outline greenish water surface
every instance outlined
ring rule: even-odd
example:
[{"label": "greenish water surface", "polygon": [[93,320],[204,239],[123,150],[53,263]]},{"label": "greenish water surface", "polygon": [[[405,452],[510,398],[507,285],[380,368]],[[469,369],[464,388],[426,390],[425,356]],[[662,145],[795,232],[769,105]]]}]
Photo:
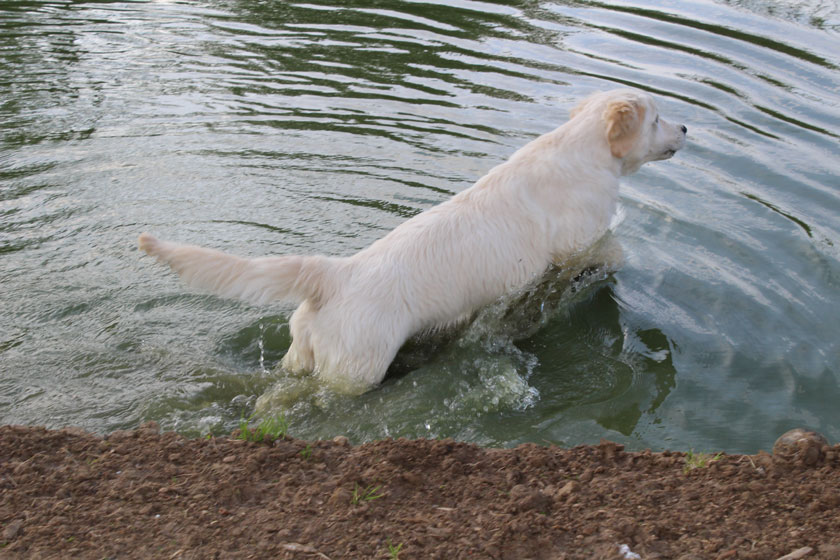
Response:
[{"label": "greenish water surface", "polygon": [[720,1],[578,2],[376,1],[306,2],[213,0],[201,2],[0,2],[0,423],[75,425],[102,433],[152,420],[185,434],[227,433],[285,378],[275,367],[289,345],[288,306],[258,308],[187,291],[173,275],[136,251],[140,231],[251,256],[291,253],[352,254],[408,218],[462,190],[529,140],[561,124],[577,101],[593,91],[628,86],[653,92],[666,116],[689,127],[688,146],[670,161],[653,163],[625,180],[614,233],[627,259],[620,271],[573,286],[551,277],[533,294],[486,309],[470,327],[452,337],[408,345],[382,387],[358,397],[286,392],[290,434],[304,438],[450,437],[501,447],[527,441],[573,445],[607,438],[638,448],[710,449],[747,453],[770,447],[778,434],[797,425],[818,429],[836,443],[840,438],[840,11],[833,2]]}]

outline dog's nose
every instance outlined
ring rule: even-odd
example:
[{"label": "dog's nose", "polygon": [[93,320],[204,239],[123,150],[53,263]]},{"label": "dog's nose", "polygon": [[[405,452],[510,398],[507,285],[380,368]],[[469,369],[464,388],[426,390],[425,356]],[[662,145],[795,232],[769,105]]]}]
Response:
[{"label": "dog's nose", "polygon": [[686,134],[687,132],[687,127],[685,125],[681,125],[680,127],[683,133]]}]

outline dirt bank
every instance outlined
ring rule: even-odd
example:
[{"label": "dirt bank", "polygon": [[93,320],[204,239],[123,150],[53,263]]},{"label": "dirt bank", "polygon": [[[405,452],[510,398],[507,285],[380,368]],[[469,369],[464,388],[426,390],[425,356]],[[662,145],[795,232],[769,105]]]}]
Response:
[{"label": "dirt bank", "polygon": [[73,429],[55,430],[15,426],[0,427],[0,558],[244,558],[345,559],[350,558],[451,559],[465,558],[522,559],[664,558],[671,559],[775,559],[794,552],[809,560],[840,558],[840,446],[820,446],[791,454],[723,455],[689,470],[685,453],[627,453],[614,443],[565,449],[524,445],[508,450],[486,449],[449,440],[387,440],[353,447],[342,441],[310,442],[283,438],[267,445],[230,438],[188,439],[149,424],[131,432],[116,432],[104,438]]}]

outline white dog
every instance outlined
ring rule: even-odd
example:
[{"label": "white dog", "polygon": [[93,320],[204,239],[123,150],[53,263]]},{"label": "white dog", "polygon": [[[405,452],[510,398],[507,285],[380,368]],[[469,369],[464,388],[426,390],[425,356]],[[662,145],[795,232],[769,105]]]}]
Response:
[{"label": "white dog", "polygon": [[572,111],[568,123],[528,143],[466,190],[407,221],[370,246],[350,257],[286,256],[245,259],[210,249],[161,241],[144,232],[139,239],[140,249],[171,266],[191,287],[260,304],[278,300],[300,304],[289,321],[293,341],[281,365],[291,372],[311,371],[328,384],[344,392],[359,393],[379,383],[403,342],[416,333],[455,324],[469,318],[476,310],[540,277],[551,264],[567,262],[604,235],[617,205],[620,176],[630,174],[646,162],[668,158],[685,145],[686,127],[661,120],[651,95],[637,91],[624,89],[591,95]]}]

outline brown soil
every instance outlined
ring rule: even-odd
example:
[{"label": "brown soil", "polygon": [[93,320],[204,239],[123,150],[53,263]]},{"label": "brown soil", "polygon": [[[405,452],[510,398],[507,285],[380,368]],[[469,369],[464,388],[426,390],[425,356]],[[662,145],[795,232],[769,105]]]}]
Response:
[{"label": "brown soil", "polygon": [[57,430],[15,426],[0,426],[0,558],[241,558],[344,559],[349,558],[452,559],[465,558],[524,559],[662,558],[675,559],[775,559],[794,552],[790,558],[840,559],[840,445],[795,449],[788,454],[724,455],[704,467],[687,470],[685,453],[624,452],[621,446],[610,442],[567,449],[523,445],[511,450],[487,449],[448,440],[387,440],[351,447],[345,440],[309,442],[283,438],[272,443],[245,442],[234,438],[188,439],[174,433],[160,434],[153,423],[134,431],[116,432],[103,438],[74,429]]}]

